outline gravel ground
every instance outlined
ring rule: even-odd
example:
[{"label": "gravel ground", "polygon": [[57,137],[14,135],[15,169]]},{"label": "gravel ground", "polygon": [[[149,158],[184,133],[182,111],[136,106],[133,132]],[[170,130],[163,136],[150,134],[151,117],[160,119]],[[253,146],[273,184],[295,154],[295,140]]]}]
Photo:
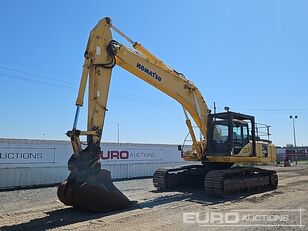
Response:
[{"label": "gravel ground", "polygon": [[[308,218],[307,214],[308,204],[308,165],[287,168],[281,167],[273,167],[279,174],[279,187],[275,191],[251,195],[244,195],[222,200],[209,197],[199,189],[173,192],[157,192],[153,186],[152,179],[140,179],[114,182],[116,186],[128,197],[132,200],[138,200],[138,205],[125,210],[109,213],[91,213],[74,209],[63,205],[56,196],[56,187],[0,192],[0,230],[81,230],[130,230],[229,230],[233,231],[244,230],[308,230]],[[221,212],[225,223],[221,225],[218,220],[214,223],[206,222],[207,216],[221,219]],[[273,219],[274,215],[278,215],[279,222],[263,220],[259,218]],[[241,219],[246,218],[239,223],[229,223],[236,220],[235,211]],[[287,211],[250,211],[252,210],[289,210]],[[183,216],[187,218],[188,223],[184,223]],[[242,226],[225,226],[230,225],[239,224]],[[302,227],[297,226],[301,223]],[[207,226],[211,224],[216,226]]]}]

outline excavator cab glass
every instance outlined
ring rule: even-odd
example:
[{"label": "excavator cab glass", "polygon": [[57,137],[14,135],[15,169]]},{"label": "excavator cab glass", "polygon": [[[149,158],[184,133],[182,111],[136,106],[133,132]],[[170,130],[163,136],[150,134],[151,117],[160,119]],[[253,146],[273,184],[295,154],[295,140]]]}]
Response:
[{"label": "excavator cab glass", "polygon": [[228,138],[229,130],[227,122],[228,121],[222,120],[218,121],[215,121],[213,125],[213,133],[212,140],[211,144],[212,152],[219,153],[227,153],[229,148],[228,147]]},{"label": "excavator cab glass", "polygon": [[245,121],[234,121],[233,126],[233,148],[234,154],[238,154],[240,152],[243,147],[249,143],[249,132],[248,123]]},{"label": "excavator cab glass", "polygon": [[[208,141],[207,154],[215,156],[216,155],[222,156],[235,155],[240,153],[241,149],[251,141],[253,145],[253,150],[255,150],[255,144],[254,117],[252,116],[242,114],[233,112],[222,112],[224,113],[209,114],[209,126]],[[250,132],[249,127],[253,128]],[[251,124],[251,126],[248,125]]]}]

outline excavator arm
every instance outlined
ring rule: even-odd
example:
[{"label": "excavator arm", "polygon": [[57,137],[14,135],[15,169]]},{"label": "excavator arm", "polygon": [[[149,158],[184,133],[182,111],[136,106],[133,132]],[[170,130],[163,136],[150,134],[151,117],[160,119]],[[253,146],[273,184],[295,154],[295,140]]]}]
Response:
[{"label": "excavator arm", "polygon": [[[110,172],[101,168],[99,157],[101,151],[100,145],[106,112],[112,69],[117,65],[171,97],[177,101],[182,105],[187,125],[193,141],[192,150],[184,152],[184,160],[202,160],[205,154],[207,134],[207,126],[208,108],[200,92],[192,82],[186,79],[184,75],[176,71],[165,64],[146,49],[141,44],[134,42],[114,26],[109,18],[104,18],[94,27],[90,33],[84,57],[84,62],[80,84],[76,104],[77,108],[73,125],[73,129],[66,133],[70,137],[74,153],[68,161],[68,168],[70,172],[67,180],[61,183],[58,189],[58,197],[65,204],[93,211],[111,211],[125,208],[133,204],[128,198],[113,185]],[[87,84],[88,86],[88,118],[86,131],[81,131],[77,129],[77,125],[80,109],[84,104],[84,100]],[[111,28],[118,33],[132,44],[132,49],[128,48],[124,45],[117,42],[112,37]],[[202,136],[201,140],[197,140],[190,120],[189,113],[201,132]],[[83,150],[80,138],[83,135],[87,137],[87,147]]]},{"label": "excavator arm", "polygon": [[[207,123],[208,109],[201,93],[195,85],[182,74],[169,67],[151,53],[140,44],[131,40],[114,26],[109,18],[104,18],[94,27],[90,34],[85,54],[85,58],[78,96],[76,102],[77,107],[73,130],[67,133],[71,137],[74,153],[81,151],[81,147],[79,139],[79,135],[87,135],[88,144],[100,142],[103,128],[110,82],[112,69],[115,65],[119,66],[176,100],[183,106],[184,113],[187,125],[193,141],[192,150],[186,153],[186,158],[193,160],[201,160],[205,153],[207,133]],[[83,104],[87,81],[89,86],[88,111],[88,126],[87,131],[80,132],[76,130],[77,121],[79,109]],[[133,45],[133,49],[129,49],[124,45],[117,42],[112,39],[111,29],[113,29]],[[203,138],[202,140],[197,141],[188,114],[189,113],[200,130]]]}]

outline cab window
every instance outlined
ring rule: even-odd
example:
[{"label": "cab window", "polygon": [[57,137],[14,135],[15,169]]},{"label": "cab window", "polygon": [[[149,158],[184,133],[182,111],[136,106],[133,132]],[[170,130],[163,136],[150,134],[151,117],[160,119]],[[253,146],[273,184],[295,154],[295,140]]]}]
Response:
[{"label": "cab window", "polygon": [[213,139],[215,141],[228,141],[228,127],[227,125],[223,125],[217,124],[214,126],[214,130]]}]

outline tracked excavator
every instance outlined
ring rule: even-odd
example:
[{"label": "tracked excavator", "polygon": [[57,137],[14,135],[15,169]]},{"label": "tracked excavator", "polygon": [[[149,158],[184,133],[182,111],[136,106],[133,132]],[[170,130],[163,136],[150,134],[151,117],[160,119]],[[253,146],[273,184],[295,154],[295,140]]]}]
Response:
[{"label": "tracked excavator", "polygon": [[[254,116],[229,111],[217,113],[211,113],[199,89],[181,73],[168,66],[140,44],[132,40],[113,25],[110,18],[106,17],[99,21],[90,33],[84,56],[84,62],[76,105],[77,107],[72,130],[66,132],[72,143],[73,153],[68,162],[69,175],[67,179],[59,185],[57,193],[59,198],[64,204],[92,211],[106,212],[126,208],[135,204],[113,185],[110,172],[101,168],[99,157],[101,152],[100,145],[107,106],[107,101],[111,77],[113,68],[117,65],[171,97],[182,105],[185,118],[192,142],[191,149],[185,150],[180,146],[184,160],[193,162],[194,164],[170,168],[161,168],[154,173],[153,180],[154,186],[159,190],[172,190],[178,187],[196,185],[204,187],[205,193],[222,197],[248,191],[252,193],[267,190],[277,189],[278,179],[275,171],[255,167],[239,166],[239,163],[275,162],[276,156],[276,148],[269,140],[261,139],[256,133],[256,125]],[[77,124],[79,112],[84,103],[84,96],[88,84],[88,118],[86,131],[77,130]],[[130,48],[112,39],[112,30],[120,35],[133,46]],[[197,139],[192,123],[191,118],[199,129],[201,137]],[[85,149],[79,136],[87,136]]]}]

